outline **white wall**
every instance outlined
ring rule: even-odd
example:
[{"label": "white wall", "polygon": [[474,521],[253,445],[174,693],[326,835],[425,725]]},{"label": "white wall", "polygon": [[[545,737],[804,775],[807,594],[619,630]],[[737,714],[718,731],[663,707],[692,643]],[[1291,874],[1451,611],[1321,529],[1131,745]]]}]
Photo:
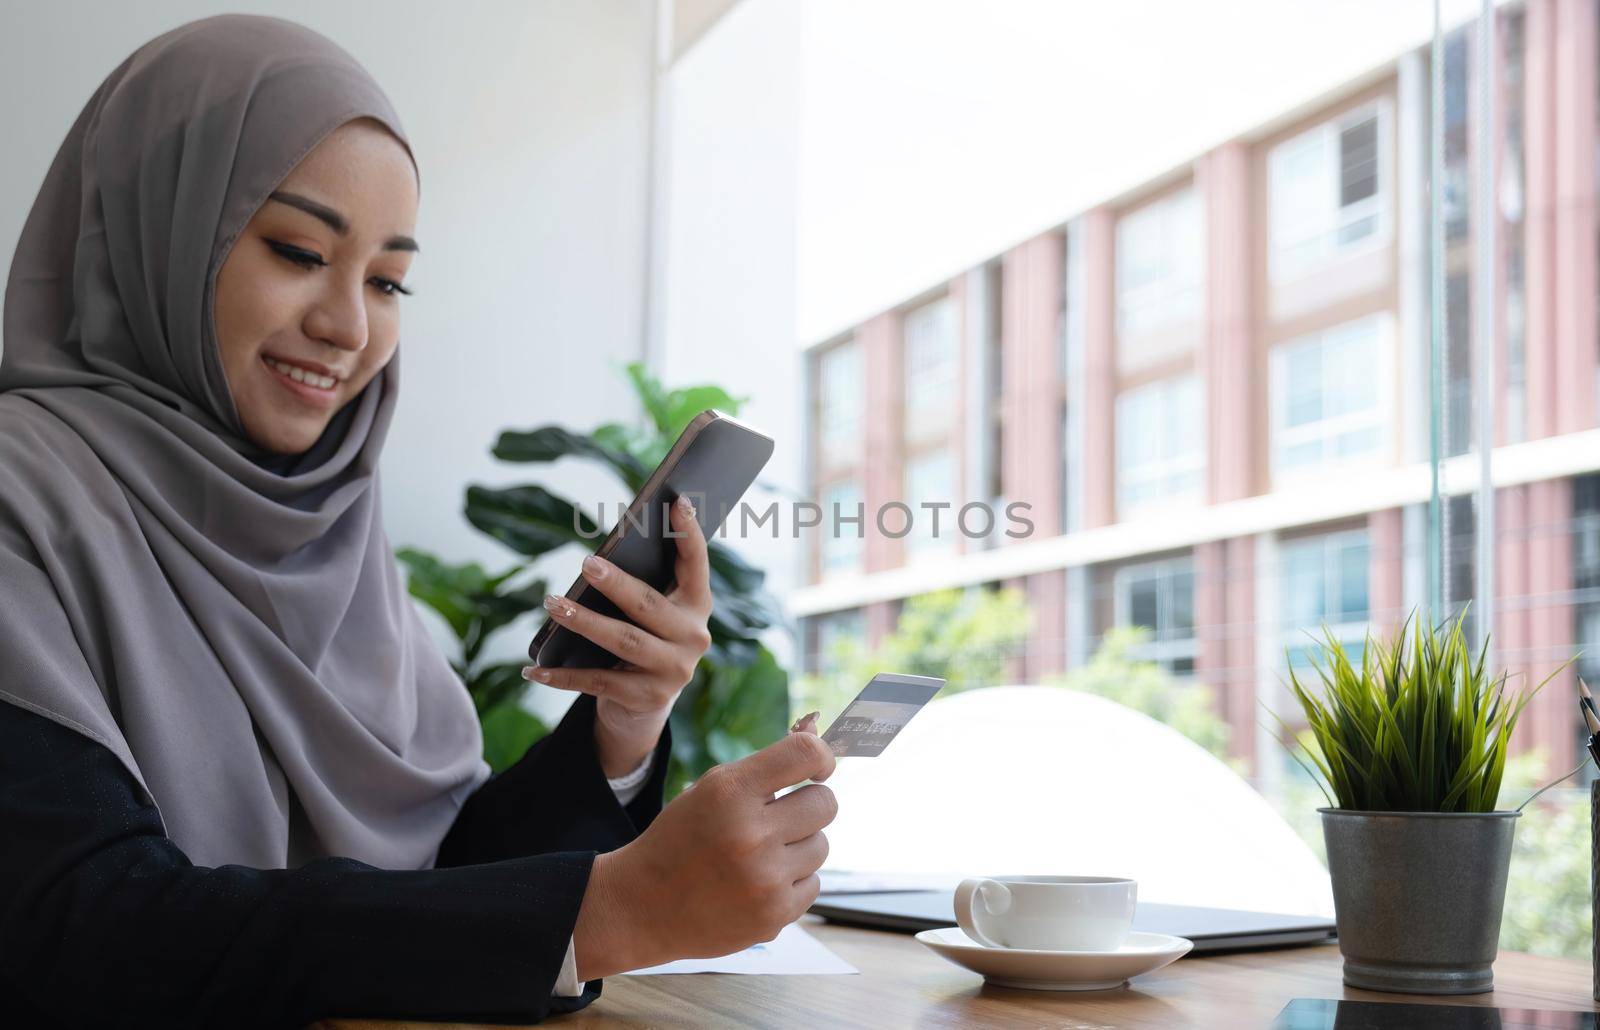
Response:
[{"label": "white wall", "polygon": [[[801,357],[793,343],[800,87],[799,37],[800,5],[781,0],[744,0],[676,63],[666,77],[663,92],[668,143],[661,191],[664,221],[662,288],[658,300],[658,357],[664,380],[673,385],[710,380],[752,400],[740,416],[775,438],[776,448],[761,480],[794,493],[802,487]],[[797,582],[799,545],[789,536],[773,539],[770,532],[736,540],[730,527],[728,541],[767,573],[769,586],[781,597]],[[776,633],[769,643],[782,661],[792,655],[788,640]],[[764,504],[774,497],[754,490],[749,499]]]},{"label": "white wall", "polygon": [[[386,89],[405,123],[421,167],[422,201],[417,235],[424,248],[409,277],[418,294],[404,301],[402,402],[386,447],[383,476],[387,525],[396,545],[419,545],[454,560],[473,558],[501,567],[512,555],[468,526],[460,512],[467,481],[515,481],[523,470],[495,463],[486,452],[498,429],[554,421],[585,428],[609,418],[633,418],[635,407],[616,370],[642,351],[653,5],[646,0],[483,0],[461,5],[411,0],[229,4],[176,0],[157,4],[0,0],[0,140],[0,280],[46,169],[70,124],[102,77],[138,45],[172,26],[210,14],[234,11],[280,15],[319,30],[352,52]],[[614,501],[618,490],[600,475],[563,466],[543,480],[588,496]],[[561,568],[570,577],[581,555],[572,554]]]}]

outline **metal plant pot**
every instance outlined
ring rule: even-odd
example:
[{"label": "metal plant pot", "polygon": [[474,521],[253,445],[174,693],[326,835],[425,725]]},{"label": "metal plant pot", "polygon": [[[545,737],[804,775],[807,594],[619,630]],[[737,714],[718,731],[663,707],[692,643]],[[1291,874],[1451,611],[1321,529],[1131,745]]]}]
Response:
[{"label": "metal plant pot", "polygon": [[1465,994],[1491,991],[1517,811],[1474,814],[1363,812],[1321,808],[1340,944],[1344,960],[1343,982],[1354,987],[1383,991],[1425,994]]}]

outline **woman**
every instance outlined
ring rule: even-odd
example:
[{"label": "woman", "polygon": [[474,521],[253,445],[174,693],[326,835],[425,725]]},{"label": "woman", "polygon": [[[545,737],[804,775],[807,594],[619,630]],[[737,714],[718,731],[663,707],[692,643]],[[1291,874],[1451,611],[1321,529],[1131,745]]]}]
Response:
[{"label": "woman", "polygon": [[553,598],[550,616],[629,659],[619,671],[531,670],[531,678],[580,694],[559,727],[506,773],[490,779],[473,706],[406,599],[379,516],[377,459],[398,399],[400,310],[420,182],[397,117],[363,68],[326,38],[281,20],[227,15],[186,25],[144,45],[107,78],[68,133],[22,232],[6,290],[0,392],[0,985],[15,1025],[293,1026],[331,1015],[530,1021],[592,1001],[602,976],[682,956],[719,954],[771,937],[814,899],[834,799],[816,784],[773,800],[776,789],[831,773],[832,754],[805,731],[710,773],[663,810],[668,711],[706,647],[710,598],[704,538],[692,508],[678,507],[678,587],[665,598],[605,562],[586,562],[585,576],[635,618],[638,630]]}]

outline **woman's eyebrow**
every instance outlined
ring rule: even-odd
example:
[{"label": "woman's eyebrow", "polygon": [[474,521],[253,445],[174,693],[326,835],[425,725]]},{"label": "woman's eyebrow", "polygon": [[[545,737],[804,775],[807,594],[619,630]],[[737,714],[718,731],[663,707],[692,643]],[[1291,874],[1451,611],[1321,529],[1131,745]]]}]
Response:
[{"label": "woman's eyebrow", "polygon": [[344,237],[348,232],[348,222],[340,213],[329,207],[302,195],[286,191],[275,191],[269,195],[268,199],[299,209],[319,219],[337,234]]},{"label": "woman's eyebrow", "polygon": [[[312,215],[324,223],[337,234],[341,236],[347,235],[350,223],[337,211],[312,199],[296,193],[281,190],[272,192],[267,199],[293,207]],[[416,252],[421,250],[414,238],[403,235],[394,235],[384,242],[383,249]]]}]

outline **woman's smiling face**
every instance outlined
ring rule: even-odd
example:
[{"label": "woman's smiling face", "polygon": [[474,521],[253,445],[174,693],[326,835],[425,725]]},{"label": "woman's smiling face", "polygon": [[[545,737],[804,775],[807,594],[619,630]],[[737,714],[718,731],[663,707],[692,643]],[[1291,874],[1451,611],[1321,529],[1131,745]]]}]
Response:
[{"label": "woman's smiling face", "polygon": [[377,122],[365,119],[344,124],[325,139],[288,174],[243,229],[217,274],[214,311],[216,334],[228,385],[248,439],[280,455],[304,452],[315,443],[335,412],[358,394],[390,360],[398,344],[403,282],[416,248],[413,236],[419,197],[413,161],[399,141]]}]

